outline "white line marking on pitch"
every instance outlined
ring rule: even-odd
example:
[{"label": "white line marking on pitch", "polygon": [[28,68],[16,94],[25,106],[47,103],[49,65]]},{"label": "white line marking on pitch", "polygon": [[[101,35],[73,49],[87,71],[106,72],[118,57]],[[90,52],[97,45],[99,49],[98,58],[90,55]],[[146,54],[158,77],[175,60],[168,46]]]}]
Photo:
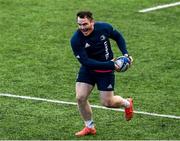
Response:
[{"label": "white line marking on pitch", "polygon": [[180,2],[176,2],[176,3],[167,4],[163,5],[161,5],[154,7],[141,10],[140,10],[137,12],[143,13],[152,11],[165,8],[171,7],[175,6],[180,5]]},{"label": "white line marking on pitch", "polygon": [[[41,98],[36,97],[24,96],[10,94],[6,94],[0,93],[0,96],[5,97],[9,97],[18,98],[31,100],[42,101],[61,104],[73,105],[77,105],[77,103],[72,102],[68,102],[56,100],[53,100]],[[147,115],[152,116],[162,117],[176,119],[180,119],[180,116],[170,115],[159,114],[153,113],[144,112],[138,111],[134,111],[134,113],[139,114]],[[120,111],[124,112],[124,110],[119,108],[118,109],[114,108],[109,108],[101,106],[95,105],[91,105],[91,107],[101,109],[103,109],[115,111]]]}]

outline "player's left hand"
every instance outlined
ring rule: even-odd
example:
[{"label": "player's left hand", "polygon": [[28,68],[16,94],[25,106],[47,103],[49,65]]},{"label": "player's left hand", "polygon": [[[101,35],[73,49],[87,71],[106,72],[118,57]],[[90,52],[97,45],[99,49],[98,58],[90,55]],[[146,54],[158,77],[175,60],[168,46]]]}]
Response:
[{"label": "player's left hand", "polygon": [[132,65],[133,60],[132,56],[128,55],[129,54],[124,54],[124,56],[128,58],[130,62],[130,65]]}]

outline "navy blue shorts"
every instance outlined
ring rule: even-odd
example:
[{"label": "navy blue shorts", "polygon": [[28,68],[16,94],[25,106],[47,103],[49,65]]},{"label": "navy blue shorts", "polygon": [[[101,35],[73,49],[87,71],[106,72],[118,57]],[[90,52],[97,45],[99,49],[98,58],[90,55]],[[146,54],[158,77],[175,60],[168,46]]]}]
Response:
[{"label": "navy blue shorts", "polygon": [[82,82],[90,84],[94,86],[96,83],[98,90],[103,91],[112,91],[114,90],[114,86],[115,78],[114,71],[106,73],[98,73],[93,71],[87,70],[83,70],[82,72],[81,68],[78,74],[76,82]]}]

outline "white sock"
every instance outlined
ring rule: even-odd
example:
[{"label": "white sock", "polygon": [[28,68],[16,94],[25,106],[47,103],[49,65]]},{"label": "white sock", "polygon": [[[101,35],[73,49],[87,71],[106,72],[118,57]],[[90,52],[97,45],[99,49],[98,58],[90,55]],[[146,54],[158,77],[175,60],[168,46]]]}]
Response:
[{"label": "white sock", "polygon": [[130,102],[126,99],[122,99],[122,104],[125,108],[129,108],[130,104]]},{"label": "white sock", "polygon": [[87,120],[89,121],[85,121],[85,123],[86,127],[90,128],[94,128],[94,124],[93,120]]}]

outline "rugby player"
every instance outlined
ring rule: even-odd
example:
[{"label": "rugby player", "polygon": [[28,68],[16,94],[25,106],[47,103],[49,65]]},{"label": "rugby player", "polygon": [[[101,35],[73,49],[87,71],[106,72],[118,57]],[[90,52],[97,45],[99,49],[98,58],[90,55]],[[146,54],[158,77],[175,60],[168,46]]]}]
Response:
[{"label": "rugby player", "polygon": [[[95,22],[92,13],[89,11],[79,11],[76,16],[76,19],[78,27],[77,32],[76,30],[71,39],[71,46],[74,54],[77,59],[81,65],[77,78],[76,83],[76,97],[79,111],[86,126],[80,131],[74,134],[77,136],[84,136],[90,134],[95,135],[96,131],[92,115],[92,110],[89,102],[88,97],[91,93],[96,83],[98,89],[100,93],[100,99],[103,106],[115,108],[124,107],[125,111],[125,118],[128,122],[133,116],[133,102],[132,98],[125,99],[120,96],[114,94],[114,88],[115,78],[114,71],[120,71],[120,68],[114,63],[115,59],[113,59],[113,54],[109,38],[115,40],[120,51],[124,56],[129,56],[126,46],[125,40],[124,39],[120,32],[113,28],[112,25],[104,22]],[[132,61],[132,57],[128,57]]]}]

